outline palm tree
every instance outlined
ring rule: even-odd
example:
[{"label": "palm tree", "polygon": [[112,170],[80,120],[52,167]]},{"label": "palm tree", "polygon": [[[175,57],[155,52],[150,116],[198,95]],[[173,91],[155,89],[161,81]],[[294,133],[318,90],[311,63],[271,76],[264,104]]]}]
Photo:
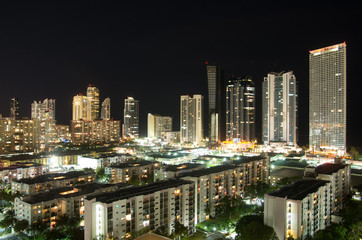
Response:
[{"label": "palm tree", "polygon": [[15,217],[15,215],[14,210],[8,210],[4,215],[4,219],[0,222],[0,226],[3,228],[15,227],[14,226],[17,220]]}]

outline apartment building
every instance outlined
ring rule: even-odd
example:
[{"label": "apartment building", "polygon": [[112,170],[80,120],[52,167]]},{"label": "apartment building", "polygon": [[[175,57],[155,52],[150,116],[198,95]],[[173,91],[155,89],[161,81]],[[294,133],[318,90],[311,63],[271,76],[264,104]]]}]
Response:
[{"label": "apartment building", "polygon": [[68,186],[72,186],[83,183],[87,183],[95,182],[95,173],[87,173],[83,171],[72,171],[74,172],[58,173],[53,173],[39,176],[32,178],[26,178],[18,180],[13,180],[11,184],[11,191],[13,194],[18,192],[23,195],[31,195],[36,194],[43,191],[50,190],[55,188]]},{"label": "apartment building", "polygon": [[258,158],[245,159],[237,162],[235,165],[222,165],[199,170],[184,174],[180,178],[194,182],[196,191],[195,200],[196,224],[204,221],[211,217],[216,217],[216,207],[219,201],[223,196],[228,195],[232,196],[237,195],[242,196],[244,192],[245,187],[258,182],[268,182],[269,172],[269,159],[267,158],[258,157]]},{"label": "apartment building", "polygon": [[133,178],[138,178],[138,181],[146,180],[148,182],[152,182],[162,177],[157,175],[160,171],[160,163],[156,162],[146,161],[138,161],[136,162],[130,162],[120,163],[108,166],[105,169],[105,173],[111,176],[110,178],[110,182],[115,183],[128,183]]},{"label": "apartment building", "polygon": [[333,211],[332,185],[331,181],[308,179],[297,181],[276,191],[264,195],[264,224],[273,227],[279,239],[286,239],[291,236],[295,239],[305,239],[308,237],[313,237],[318,230],[323,230],[331,224],[331,215]]},{"label": "apartment building", "polygon": [[16,164],[6,167],[0,167],[0,180],[1,178],[3,182],[11,183],[13,180],[17,180],[25,178],[32,178],[46,174],[49,170],[48,166],[32,162],[29,162],[25,163],[20,163]]},{"label": "apartment building", "polygon": [[176,220],[178,221],[189,229],[190,235],[195,231],[194,200],[194,184],[189,181],[172,179],[157,182],[142,186],[135,186],[106,193],[100,193],[87,196],[84,203],[85,207],[84,219],[85,221],[85,239],[92,239],[102,237],[115,240],[122,239],[129,237],[132,232],[148,229],[152,231],[163,226],[170,235],[174,230]]},{"label": "apartment building", "polygon": [[304,174],[304,178],[314,178],[319,180],[323,180],[330,181],[332,186],[332,191],[331,196],[333,200],[331,203],[332,205],[331,207],[334,213],[338,213],[342,209],[345,202],[346,198],[350,191],[351,173],[351,169],[350,165],[340,163],[340,164],[325,163],[316,167],[309,167],[305,168]]},{"label": "apartment building", "polygon": [[19,220],[27,220],[30,225],[40,220],[48,224],[48,228],[53,228],[59,218],[60,217],[66,215],[70,217],[82,217],[84,214],[84,201],[85,197],[92,193],[99,192],[105,192],[117,189],[119,186],[110,184],[86,183],[75,187],[73,186],[62,187],[54,189],[34,195],[31,195],[15,198],[14,205],[15,217]]}]

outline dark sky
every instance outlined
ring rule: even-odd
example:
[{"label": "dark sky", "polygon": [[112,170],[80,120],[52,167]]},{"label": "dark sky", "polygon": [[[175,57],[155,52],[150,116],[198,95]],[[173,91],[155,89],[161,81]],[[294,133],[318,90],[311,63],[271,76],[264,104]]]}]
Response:
[{"label": "dark sky", "polygon": [[359,89],[361,62],[359,57],[362,53],[361,44],[362,21],[357,3],[344,2],[312,5],[300,4],[286,5],[273,1],[267,4],[263,2],[230,4],[219,1],[218,5],[211,2],[198,3],[158,4],[153,1],[123,4],[88,3],[41,2],[35,3],[11,1],[0,5],[0,112],[4,116],[9,116],[9,98],[14,97],[20,98],[20,115],[30,117],[30,106],[33,101],[48,98],[56,98],[56,117],[59,123],[68,125],[71,118],[72,97],[78,93],[85,93],[88,84],[94,84],[100,89],[101,101],[107,97],[111,98],[112,116],[116,119],[121,119],[123,108],[123,99],[130,95],[140,100],[140,112],[141,136],[146,134],[146,117],[148,112],[174,116],[175,129],[179,128],[179,98],[181,94],[206,94],[206,75],[204,61],[217,62],[223,66],[226,78],[232,75],[250,75],[257,85],[257,133],[260,134],[261,83],[269,71],[277,72],[293,70],[299,85],[299,141],[301,145],[308,144],[308,51],[342,42],[347,43],[348,99],[348,131],[347,144],[361,146],[359,120]]}]

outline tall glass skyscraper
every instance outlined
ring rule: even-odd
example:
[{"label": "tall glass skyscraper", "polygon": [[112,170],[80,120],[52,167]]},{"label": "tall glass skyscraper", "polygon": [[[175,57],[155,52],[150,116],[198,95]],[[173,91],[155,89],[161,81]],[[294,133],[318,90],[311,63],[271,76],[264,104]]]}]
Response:
[{"label": "tall glass skyscraper", "polygon": [[234,77],[229,80],[226,89],[226,139],[229,140],[236,140],[234,139],[252,141],[255,139],[255,89],[254,82],[249,78]]},{"label": "tall glass skyscraper", "polygon": [[100,105],[99,94],[99,89],[96,87],[89,85],[89,86],[87,89],[87,120],[94,120],[99,118]]},{"label": "tall glass skyscraper", "polygon": [[347,81],[346,74],[346,43],[338,44],[310,51],[309,58],[309,145],[312,150],[329,149],[345,151],[346,145],[346,85]]},{"label": "tall glass skyscraper", "polygon": [[264,144],[268,145],[272,142],[283,142],[290,146],[296,146],[297,138],[297,84],[295,76],[292,71],[287,72],[275,73],[274,72],[268,73],[267,77],[264,78],[264,82],[262,84],[262,110],[263,140]]},{"label": "tall glass skyscraper", "polygon": [[111,111],[110,109],[111,105],[111,101],[110,98],[106,98],[103,102],[101,106],[101,119],[106,120],[110,120]]},{"label": "tall glass skyscraper", "polygon": [[216,143],[221,141],[225,139],[225,85],[224,81],[223,70],[220,65],[214,63],[210,63],[206,62],[207,75],[208,89],[208,123],[209,127],[208,131],[208,135],[211,143]]},{"label": "tall glass skyscraper", "polygon": [[125,99],[124,106],[124,122],[122,128],[123,133],[122,134],[123,137],[129,137],[138,138],[139,136],[139,101],[131,97],[127,97],[129,98]]}]

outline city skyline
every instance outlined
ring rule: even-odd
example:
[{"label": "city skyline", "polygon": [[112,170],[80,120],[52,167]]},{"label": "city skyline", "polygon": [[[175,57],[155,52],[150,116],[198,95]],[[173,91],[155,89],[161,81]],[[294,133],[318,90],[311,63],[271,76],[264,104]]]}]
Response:
[{"label": "city skyline", "polygon": [[[1,89],[0,112],[3,116],[9,116],[10,98],[15,97],[20,101],[20,116],[30,117],[30,104],[35,100],[50,98],[57,101],[56,116],[57,124],[69,124],[71,119],[72,97],[83,90],[89,84],[94,84],[100,91],[100,103],[108,96],[112,101],[111,116],[115,119],[122,119],[123,101],[129,95],[140,101],[140,135],[145,136],[147,132],[147,113],[152,112],[163,115],[171,115],[174,119],[174,129],[178,129],[179,107],[179,96],[185,94],[200,94],[207,97],[206,61],[219,63],[224,69],[226,80],[232,75],[250,75],[256,85],[256,134],[261,144],[261,83],[268,72],[275,71],[292,70],[298,78],[299,86],[299,112],[298,133],[304,144],[308,144],[308,121],[300,116],[308,116],[308,60],[309,50],[337,44],[345,41],[348,47],[347,58],[347,108],[351,110],[353,102],[357,100],[357,82],[358,56],[361,51],[357,29],[360,24],[355,19],[353,6],[343,6],[338,9],[329,6],[317,5],[314,12],[306,6],[282,6],[281,11],[294,12],[288,21],[267,11],[267,7],[259,9],[255,6],[225,6],[220,9],[230,11],[213,17],[219,6],[194,6],[194,10],[188,9],[188,18],[182,17],[181,13],[185,8],[165,10],[165,6],[160,11],[164,14],[157,17],[150,6],[140,7],[140,12],[134,15],[134,6],[128,4],[126,7],[116,6],[114,11],[108,7],[97,10],[95,6],[86,6],[81,12],[82,17],[76,15],[81,6],[61,7],[56,11],[56,5],[34,7],[32,12],[9,6],[1,18],[4,28],[6,38],[1,40],[3,53],[0,59],[2,65],[1,78],[5,87]],[[359,118],[356,111],[347,110],[347,146],[360,144],[357,131]],[[111,28],[123,20],[127,20],[125,25],[120,26],[116,30],[124,28],[124,32],[118,33]],[[117,13],[116,9],[127,9],[131,10],[129,14]],[[239,17],[235,13],[243,9],[245,14]],[[278,35],[279,29],[286,34],[287,38]],[[269,6],[271,12],[281,6]],[[242,35],[248,36],[250,40],[240,40]],[[62,17],[57,20],[65,12],[69,19]],[[269,33],[273,33],[274,39],[267,37]],[[145,39],[136,40],[141,34]],[[91,12],[98,12],[93,18]],[[327,21],[322,19],[330,15]],[[102,19],[109,12],[109,17]],[[272,16],[270,22],[265,21]],[[14,17],[18,21],[11,22]],[[13,29],[19,29],[15,34]],[[167,103],[156,104],[163,101]],[[338,13],[338,18],[333,16]]]}]

